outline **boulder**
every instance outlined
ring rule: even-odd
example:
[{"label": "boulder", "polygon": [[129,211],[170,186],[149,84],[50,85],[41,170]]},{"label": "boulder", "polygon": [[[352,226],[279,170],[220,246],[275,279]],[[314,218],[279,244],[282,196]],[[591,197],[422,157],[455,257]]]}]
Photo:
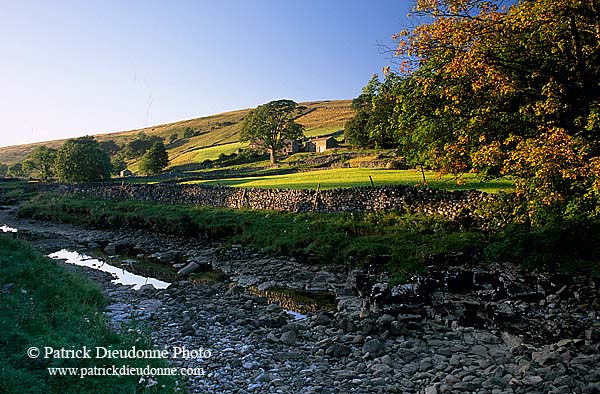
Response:
[{"label": "boulder", "polygon": [[374,357],[376,357],[382,354],[384,350],[384,345],[380,340],[376,339],[370,339],[365,342],[362,348],[362,352],[365,354],[369,354]]},{"label": "boulder", "polygon": [[201,264],[195,261],[191,261],[184,267],[178,271],[179,276],[180,275],[188,275],[196,271],[200,268]]}]

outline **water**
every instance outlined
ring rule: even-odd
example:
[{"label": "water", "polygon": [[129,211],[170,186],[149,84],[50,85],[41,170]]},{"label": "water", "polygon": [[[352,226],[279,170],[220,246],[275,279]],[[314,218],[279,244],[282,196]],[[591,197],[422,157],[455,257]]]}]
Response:
[{"label": "water", "polygon": [[0,225],[0,231],[3,232],[10,232],[15,233],[19,230],[16,229],[3,224],[4,225]]},{"label": "water", "polygon": [[130,272],[122,268],[114,266],[102,261],[80,253],[64,249],[57,252],[50,254],[49,257],[55,259],[64,259],[66,263],[87,267],[112,274],[115,278],[112,283],[128,285],[134,285],[133,289],[137,290],[146,284],[150,284],[158,289],[163,289],[168,287],[170,283],[159,280],[155,278],[141,276]]},{"label": "water", "polygon": [[271,288],[264,291],[258,290],[256,286],[252,286],[247,289],[253,295],[266,298],[269,303],[277,303],[289,314],[293,316],[295,320],[300,320],[305,319],[308,312],[315,312],[322,309],[335,310],[335,296],[332,294],[312,294],[308,292],[284,288]]},{"label": "water", "polygon": [[289,316],[290,314],[294,319],[295,320],[303,320],[307,318],[307,315],[299,313],[295,311],[291,310],[285,310]]}]

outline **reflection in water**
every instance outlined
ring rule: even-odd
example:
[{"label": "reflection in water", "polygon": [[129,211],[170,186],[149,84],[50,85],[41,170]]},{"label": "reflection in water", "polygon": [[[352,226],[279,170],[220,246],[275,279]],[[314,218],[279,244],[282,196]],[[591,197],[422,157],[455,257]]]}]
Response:
[{"label": "reflection in water", "polygon": [[53,259],[65,259],[67,263],[91,268],[110,273],[116,278],[111,282],[126,285],[134,285],[134,289],[140,289],[141,285],[150,284],[158,289],[163,289],[169,286],[169,283],[153,278],[137,275],[118,267],[113,266],[95,258],[75,252],[64,249],[49,255]]},{"label": "reflection in water", "polygon": [[295,319],[293,320],[303,320],[307,318],[308,317],[304,314],[302,314],[292,310],[287,310],[285,311]]},{"label": "reflection in water", "polygon": [[0,225],[0,231],[3,232],[9,232],[16,233],[18,230],[14,228],[10,227],[6,225]]},{"label": "reflection in water", "polygon": [[257,296],[266,298],[268,302],[272,303],[276,302],[284,309],[293,315],[296,319],[300,319],[304,318],[306,313],[311,312],[315,312],[322,309],[335,310],[335,296],[331,294],[323,294],[317,295],[291,289],[277,288],[273,288],[263,291],[259,290],[254,285],[248,288],[250,293]]}]

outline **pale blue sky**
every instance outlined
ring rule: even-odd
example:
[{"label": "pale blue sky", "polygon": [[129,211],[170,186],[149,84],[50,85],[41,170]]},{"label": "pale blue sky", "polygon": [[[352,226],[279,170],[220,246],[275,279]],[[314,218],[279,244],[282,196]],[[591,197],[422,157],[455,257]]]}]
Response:
[{"label": "pale blue sky", "polygon": [[53,1],[0,0],[0,146],[138,128],[255,106],[279,98],[307,101],[327,99],[350,99],[356,96],[372,75],[390,63],[388,56],[380,53],[378,43],[392,45],[391,35],[407,26],[406,15],[413,2],[384,0],[293,0],[149,1]]}]

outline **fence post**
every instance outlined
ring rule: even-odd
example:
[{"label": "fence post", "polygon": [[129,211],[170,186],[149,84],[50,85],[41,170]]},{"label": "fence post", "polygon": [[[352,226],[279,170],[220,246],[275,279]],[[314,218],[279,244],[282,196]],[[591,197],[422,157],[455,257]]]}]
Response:
[{"label": "fence post", "polygon": [[313,210],[317,210],[318,206],[318,195],[320,191],[320,184],[319,182],[313,199]]}]

